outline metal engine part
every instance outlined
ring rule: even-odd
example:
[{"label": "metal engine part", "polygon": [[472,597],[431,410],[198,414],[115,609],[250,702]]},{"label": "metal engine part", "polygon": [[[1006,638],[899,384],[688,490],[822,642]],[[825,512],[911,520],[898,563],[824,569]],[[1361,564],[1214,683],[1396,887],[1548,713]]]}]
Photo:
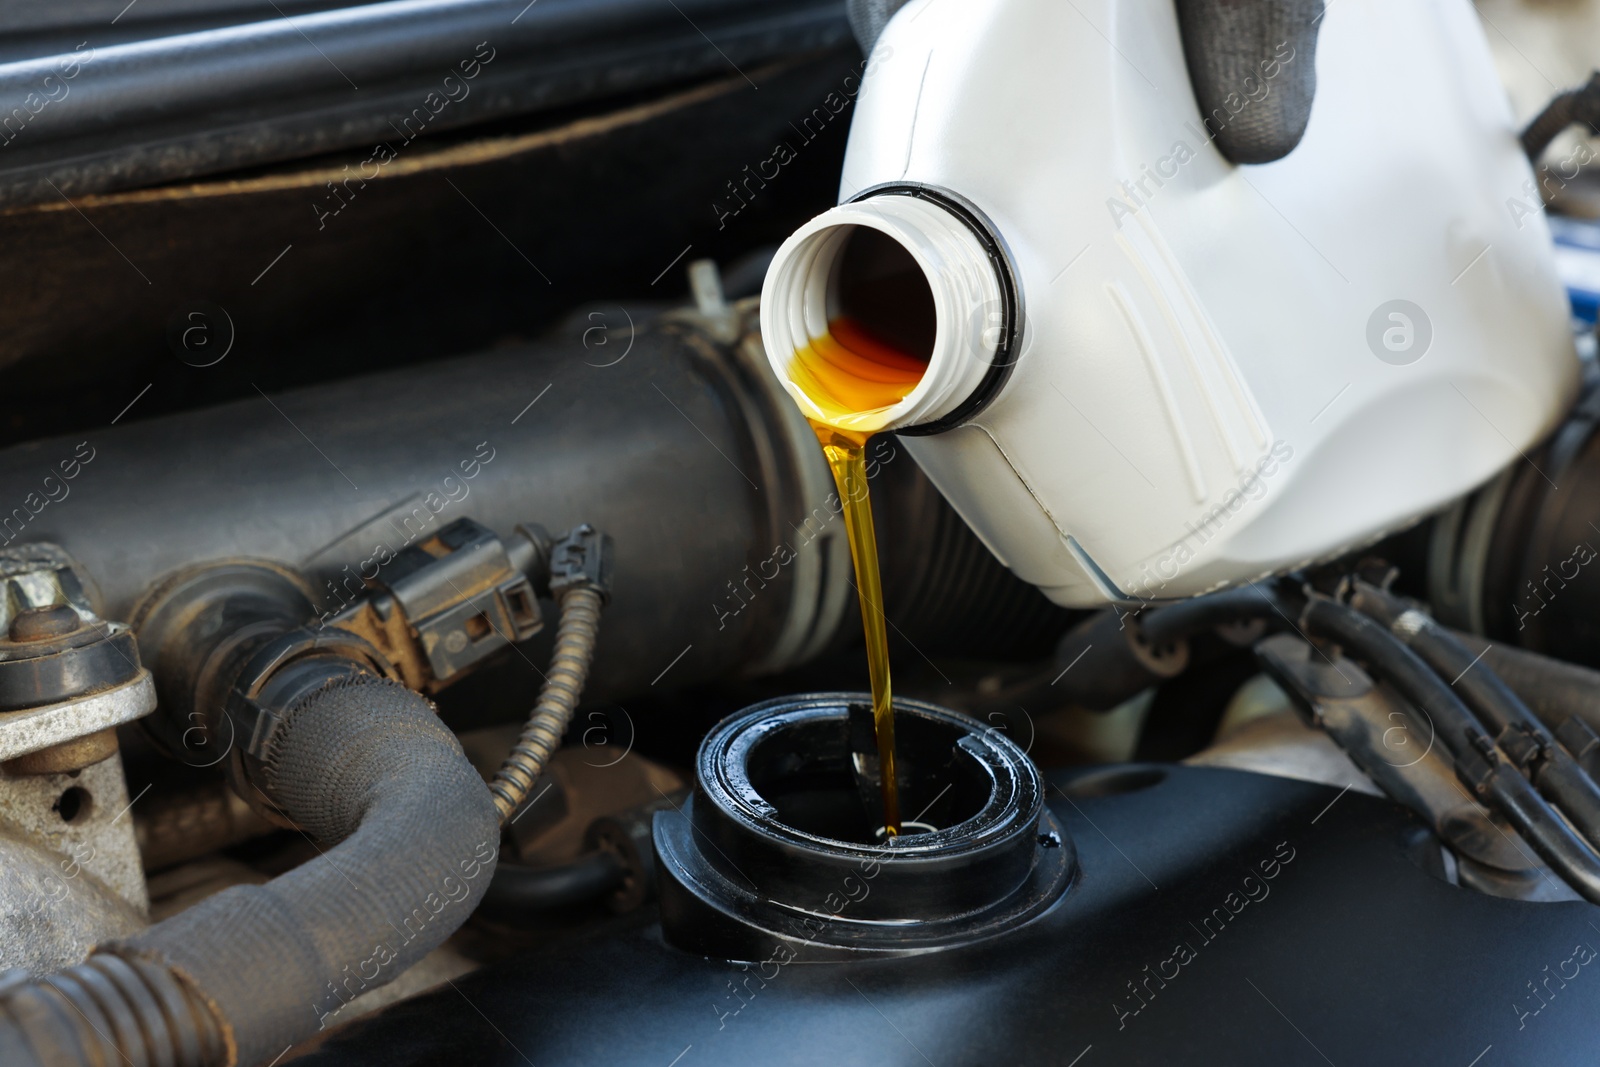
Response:
[{"label": "metal engine part", "polygon": [[137,650],[127,629],[97,617],[73,559],[53,544],[30,544],[0,549],[0,627],[0,802],[0,966],[49,971],[80,961],[99,940],[134,933],[145,925],[149,902],[115,727],[149,714],[157,703],[150,672],[140,667]]},{"label": "metal engine part", "polygon": [[[100,861],[102,871],[113,880],[121,872],[125,885],[143,897],[144,883],[136,852],[132,857],[119,857],[117,868],[106,870],[105,861],[111,857],[91,842],[101,836],[84,831],[81,842],[68,843],[56,835],[59,850],[34,843],[29,827],[8,820],[0,826],[0,965],[41,973],[54,972],[84,959],[95,945],[107,939],[132,935],[148,924],[143,909],[116,891],[108,879],[98,877],[73,855],[76,847],[91,861]],[[17,794],[9,781],[0,784],[8,810],[39,814],[34,827],[46,826],[55,813],[43,797]],[[114,801],[122,790],[113,787],[102,795]],[[115,777],[120,786],[120,767]]]}]

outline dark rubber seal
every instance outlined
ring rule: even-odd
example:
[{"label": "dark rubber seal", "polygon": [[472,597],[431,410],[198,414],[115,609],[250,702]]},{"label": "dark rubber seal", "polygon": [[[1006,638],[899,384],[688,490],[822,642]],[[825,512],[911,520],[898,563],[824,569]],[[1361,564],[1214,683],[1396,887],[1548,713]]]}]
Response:
[{"label": "dark rubber seal", "polygon": [[870,197],[886,195],[908,196],[925,200],[944,208],[964,223],[979,241],[994,268],[1001,292],[1001,339],[988,370],[973,392],[952,411],[936,420],[890,431],[900,436],[926,436],[944,432],[966,423],[988,406],[1008,380],[1020,352],[1023,328],[1022,299],[1015,268],[1009,251],[988,217],[969,201],[952,192],[917,183],[889,183],[867,188],[845,202],[856,203]]}]

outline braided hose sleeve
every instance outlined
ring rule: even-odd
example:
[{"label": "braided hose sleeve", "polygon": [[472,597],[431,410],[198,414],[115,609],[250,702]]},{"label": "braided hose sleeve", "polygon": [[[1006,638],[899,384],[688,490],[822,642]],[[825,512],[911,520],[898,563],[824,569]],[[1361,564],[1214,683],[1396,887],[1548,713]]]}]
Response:
[{"label": "braided hose sleeve", "polygon": [[509,820],[526,799],[555,750],[560,746],[578,703],[593,659],[604,595],[592,586],[578,585],[561,595],[558,629],[549,667],[538,700],[516,744],[488,786],[502,826]]},{"label": "braided hose sleeve", "polygon": [[319,1032],[346,1003],[406,971],[465,922],[490,884],[498,852],[500,826],[479,775],[426,699],[396,682],[359,674],[336,680],[291,705],[264,756],[261,787],[316,843],[318,856],[263,885],[237,885],[221,891],[132,937],[99,945],[87,962],[56,975],[0,985],[0,1064],[34,1067],[258,1067]]}]

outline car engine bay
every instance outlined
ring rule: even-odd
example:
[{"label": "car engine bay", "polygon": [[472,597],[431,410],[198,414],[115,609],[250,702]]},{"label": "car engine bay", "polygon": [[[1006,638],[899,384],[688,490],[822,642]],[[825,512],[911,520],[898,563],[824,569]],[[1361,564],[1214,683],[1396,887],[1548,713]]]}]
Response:
[{"label": "car engine bay", "polygon": [[0,1064],[22,1067],[339,1067],[343,1065],[1104,1064],[1593,1063],[1600,1033],[1600,757],[1600,179],[1600,5],[1590,0],[971,0],[20,0],[0,11],[0,362],[11,396],[0,435]]}]

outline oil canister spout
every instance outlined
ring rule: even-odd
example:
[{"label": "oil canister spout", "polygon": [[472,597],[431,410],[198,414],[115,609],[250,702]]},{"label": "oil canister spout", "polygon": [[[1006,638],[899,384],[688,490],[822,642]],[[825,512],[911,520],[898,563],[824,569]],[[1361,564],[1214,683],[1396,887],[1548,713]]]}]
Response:
[{"label": "oil canister spout", "polygon": [[773,370],[808,420],[859,434],[901,429],[937,421],[969,402],[992,375],[1008,318],[1003,281],[985,240],[971,221],[932,200],[888,191],[830,209],[800,228],[779,248],[764,284],[761,317],[762,335]]}]

